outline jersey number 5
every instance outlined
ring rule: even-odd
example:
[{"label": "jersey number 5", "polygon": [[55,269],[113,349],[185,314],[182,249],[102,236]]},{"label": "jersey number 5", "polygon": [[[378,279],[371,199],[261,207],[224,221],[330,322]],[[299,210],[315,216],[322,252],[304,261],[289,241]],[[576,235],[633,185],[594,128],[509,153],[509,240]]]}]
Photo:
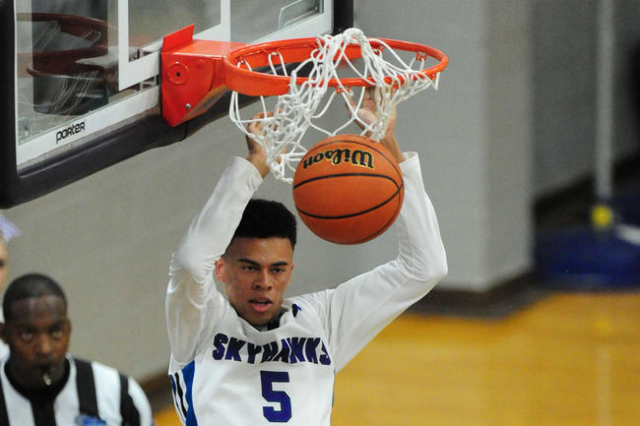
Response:
[{"label": "jersey number 5", "polygon": [[269,406],[263,406],[263,416],[270,422],[277,422],[282,423],[287,422],[291,419],[292,415],[291,401],[286,392],[272,389],[274,383],[289,383],[289,374],[285,372],[261,371],[262,396],[266,401],[280,404],[279,410]]}]

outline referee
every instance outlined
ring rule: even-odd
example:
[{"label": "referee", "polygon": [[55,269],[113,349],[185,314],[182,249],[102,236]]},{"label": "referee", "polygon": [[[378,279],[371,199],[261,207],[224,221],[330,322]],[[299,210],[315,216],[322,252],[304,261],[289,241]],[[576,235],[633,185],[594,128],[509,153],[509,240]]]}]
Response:
[{"label": "referee", "polygon": [[140,386],[133,379],[123,375],[113,368],[94,362],[80,360],[67,353],[70,338],[71,324],[67,316],[67,302],[64,292],[57,283],[47,276],[36,274],[28,274],[14,280],[6,290],[3,302],[5,323],[0,325],[0,334],[10,349],[9,357],[0,363],[0,426],[59,426],[66,425],[89,426],[153,426],[153,418],[149,403]]}]

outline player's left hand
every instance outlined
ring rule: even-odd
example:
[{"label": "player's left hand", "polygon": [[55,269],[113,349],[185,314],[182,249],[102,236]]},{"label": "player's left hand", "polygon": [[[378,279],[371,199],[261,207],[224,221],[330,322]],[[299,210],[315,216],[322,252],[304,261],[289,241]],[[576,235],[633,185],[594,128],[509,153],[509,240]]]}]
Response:
[{"label": "player's left hand", "polygon": [[[267,163],[267,157],[265,147],[254,139],[247,135],[246,139],[248,150],[249,151],[246,159],[254,165],[263,178],[271,171]],[[254,135],[258,135],[262,133],[263,129],[262,120],[257,120],[265,117],[264,113],[261,112],[255,115],[247,127],[248,132]],[[268,112],[267,117],[273,116],[273,112]]]}]

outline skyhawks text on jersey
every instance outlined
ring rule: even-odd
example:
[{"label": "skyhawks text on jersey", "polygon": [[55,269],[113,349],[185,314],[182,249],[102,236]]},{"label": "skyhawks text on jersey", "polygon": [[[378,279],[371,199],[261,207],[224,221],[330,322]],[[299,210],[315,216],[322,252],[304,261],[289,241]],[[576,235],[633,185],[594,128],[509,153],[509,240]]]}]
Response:
[{"label": "skyhawks text on jersey", "polygon": [[325,365],[331,365],[331,359],[324,343],[321,338],[303,337],[289,337],[259,345],[221,333],[217,333],[214,338],[213,344],[214,348],[212,355],[215,360],[230,360],[252,364],[270,362],[282,362],[292,364],[303,362]]}]

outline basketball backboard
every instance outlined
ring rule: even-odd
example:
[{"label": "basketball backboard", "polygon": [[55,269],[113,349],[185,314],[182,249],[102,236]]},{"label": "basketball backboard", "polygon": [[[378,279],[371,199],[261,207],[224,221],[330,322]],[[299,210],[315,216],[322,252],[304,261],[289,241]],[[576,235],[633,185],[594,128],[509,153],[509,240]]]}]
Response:
[{"label": "basketball backboard", "polygon": [[0,91],[2,102],[0,117],[1,140],[0,207],[7,208],[31,200],[148,149],[182,140],[206,123],[226,113],[229,107],[224,98],[208,112],[195,119],[175,127],[168,126],[162,117],[160,109],[160,52],[164,36],[191,24],[195,25],[195,36],[199,39],[248,43],[312,36],[340,31],[353,25],[353,0],[187,0],[179,2],[160,0],[98,0],[89,2],[82,0],[0,0],[0,55],[2,59]]}]

